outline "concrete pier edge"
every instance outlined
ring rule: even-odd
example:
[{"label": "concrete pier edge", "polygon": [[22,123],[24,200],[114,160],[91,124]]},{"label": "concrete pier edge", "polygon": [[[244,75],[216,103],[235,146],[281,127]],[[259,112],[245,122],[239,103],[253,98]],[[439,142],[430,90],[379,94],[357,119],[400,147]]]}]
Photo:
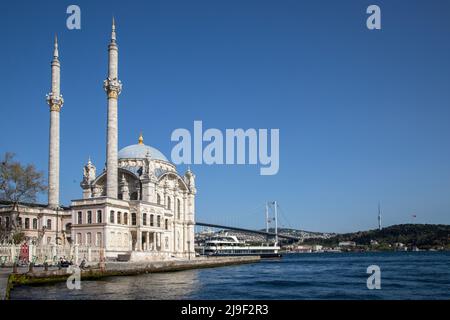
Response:
[{"label": "concrete pier edge", "polygon": [[[119,276],[129,276],[150,273],[173,272],[195,269],[219,267],[243,264],[255,263],[260,261],[260,256],[246,256],[242,257],[213,257],[190,260],[172,261],[140,262],[107,262],[104,269],[97,267],[92,267],[85,270],[81,270],[81,280],[93,280],[106,277]],[[59,270],[47,271],[41,271],[30,273],[10,273],[6,284],[4,299],[9,301],[10,297],[10,292],[15,286],[26,285],[33,285],[48,284],[65,281],[72,274],[63,269]]]}]

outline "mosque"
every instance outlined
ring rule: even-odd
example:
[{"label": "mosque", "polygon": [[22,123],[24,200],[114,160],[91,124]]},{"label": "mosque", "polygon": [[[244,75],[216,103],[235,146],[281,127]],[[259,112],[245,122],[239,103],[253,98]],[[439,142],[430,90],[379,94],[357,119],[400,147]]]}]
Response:
[{"label": "mosque", "polygon": [[28,204],[22,203],[16,206],[4,202],[0,204],[0,222],[10,228],[21,228],[28,240],[42,244],[76,244],[104,249],[106,258],[113,259],[127,254],[133,260],[164,259],[194,257],[194,226],[196,189],[195,184],[195,176],[190,169],[182,175],[177,172],[177,168],[158,150],[145,144],[141,133],[137,143],[118,150],[118,103],[122,85],[118,77],[118,51],[115,23],[113,19],[111,37],[108,47],[109,60],[108,65],[108,75],[103,85],[107,98],[106,169],[98,175],[96,169],[90,158],[84,167],[81,185],[82,199],[72,200],[69,207],[59,206],[59,152],[60,114],[64,101],[60,91],[60,65],[57,39],[55,38],[54,51],[51,67],[51,91],[47,96],[47,102],[50,108],[50,125],[48,191],[48,204]]}]

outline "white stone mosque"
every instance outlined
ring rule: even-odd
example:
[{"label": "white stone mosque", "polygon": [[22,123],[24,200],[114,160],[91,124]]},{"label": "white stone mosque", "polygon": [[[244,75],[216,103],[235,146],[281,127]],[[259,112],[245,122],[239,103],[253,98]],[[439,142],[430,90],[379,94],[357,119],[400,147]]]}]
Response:
[{"label": "white stone mosque", "polygon": [[145,144],[141,133],[137,144],[128,146],[118,151],[118,99],[123,85],[118,78],[118,46],[116,40],[115,24],[113,19],[111,38],[108,47],[109,58],[108,75],[104,83],[104,88],[107,95],[107,128],[106,169],[97,176],[96,169],[90,159],[84,167],[82,184],[82,199],[72,200],[70,207],[61,207],[59,201],[59,151],[60,113],[64,102],[60,90],[60,66],[57,39],[55,38],[54,52],[51,64],[51,91],[46,98],[50,108],[50,139],[49,143],[48,204],[20,204],[15,207],[8,203],[0,203],[0,223],[22,230],[29,241],[44,244],[63,244],[72,243],[104,249],[106,258],[113,259],[123,255],[130,256],[132,260],[162,259],[195,257],[194,248],[195,184],[195,176],[189,169],[183,176],[178,173],[176,167],[158,150]]}]

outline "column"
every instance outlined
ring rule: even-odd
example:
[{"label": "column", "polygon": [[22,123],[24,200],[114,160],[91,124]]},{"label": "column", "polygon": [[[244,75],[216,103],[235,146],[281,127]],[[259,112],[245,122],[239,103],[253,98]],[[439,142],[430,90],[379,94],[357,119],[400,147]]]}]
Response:
[{"label": "column", "polygon": [[138,251],[142,251],[142,233],[139,229],[137,232],[137,249]]}]

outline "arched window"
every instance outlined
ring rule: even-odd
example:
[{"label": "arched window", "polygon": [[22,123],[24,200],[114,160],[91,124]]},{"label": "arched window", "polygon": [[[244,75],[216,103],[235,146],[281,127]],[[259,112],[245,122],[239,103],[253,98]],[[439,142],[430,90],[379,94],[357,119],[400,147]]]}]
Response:
[{"label": "arched window", "polygon": [[161,217],[159,214],[157,217],[157,227],[161,227]]},{"label": "arched window", "polygon": [[124,225],[128,225],[128,213],[125,212],[124,215]]},{"label": "arched window", "polygon": [[87,211],[87,222],[88,224],[92,224],[92,211]]},{"label": "arched window", "polygon": [[82,224],[82,213],[80,210],[78,213],[78,222],[76,223],[81,224]]},{"label": "arched window", "polygon": [[120,210],[117,214],[117,224],[121,224],[121,213]]},{"label": "arched window", "polygon": [[102,210],[98,210],[97,213],[97,223],[102,223]]},{"label": "arched window", "polygon": [[170,210],[171,210],[171,199],[169,196],[167,199],[167,209]]},{"label": "arched window", "polygon": [[114,218],[114,211],[110,211],[110,223],[114,223],[115,219]]},{"label": "arched window", "polygon": [[181,215],[181,203],[180,199],[177,199],[177,210],[176,208],[177,212],[177,218],[180,219]]},{"label": "arched window", "polygon": [[25,218],[25,229],[30,229],[30,219],[29,218]]},{"label": "arched window", "polygon": [[161,203],[161,198],[159,194],[157,194],[157,204],[160,205]]},{"label": "arched window", "polygon": [[165,230],[168,230],[169,228],[168,219],[165,219]]},{"label": "arched window", "polygon": [[147,214],[145,213],[143,213],[143,224],[144,226],[147,225]]},{"label": "arched window", "polygon": [[154,215],[152,214],[150,214],[150,226],[154,226]]},{"label": "arched window", "polygon": [[37,220],[35,217],[33,220],[33,229],[35,229],[36,231],[37,227]]},{"label": "arched window", "polygon": [[52,229],[52,221],[53,220],[49,219],[47,221],[47,229],[50,230]]},{"label": "arched window", "polygon": [[134,225],[135,226],[137,221],[136,220],[136,213],[132,213],[131,215],[132,221],[132,225]]}]

